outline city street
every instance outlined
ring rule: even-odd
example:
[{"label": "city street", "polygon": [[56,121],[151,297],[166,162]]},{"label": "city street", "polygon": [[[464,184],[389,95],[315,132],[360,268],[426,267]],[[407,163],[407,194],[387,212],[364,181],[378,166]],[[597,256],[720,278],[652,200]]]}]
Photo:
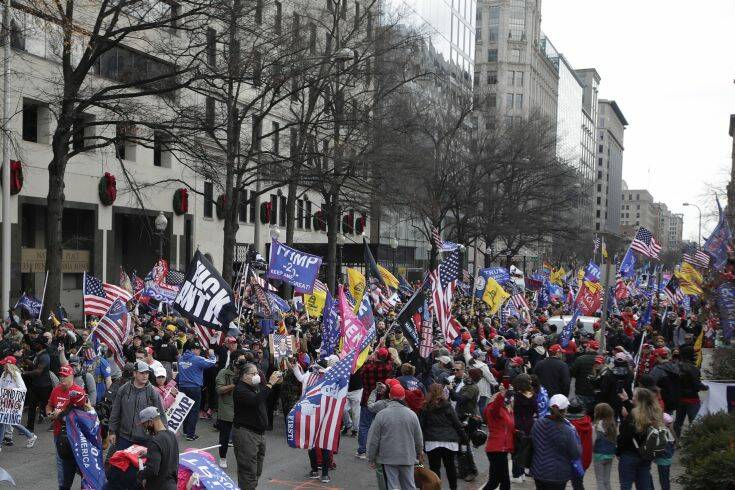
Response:
[{"label": "city street", "polygon": [[[268,434],[265,465],[259,488],[276,489],[304,489],[311,488],[334,489],[376,489],[377,485],[374,474],[365,461],[354,457],[357,442],[356,438],[345,437],[341,439],[341,453],[336,456],[337,470],[331,473],[332,483],[324,484],[316,480],[309,480],[306,476],[309,470],[307,452],[289,448],[286,443],[283,423],[282,419],[276,421],[275,430]],[[16,434],[14,447],[4,446],[0,455],[0,466],[8,471],[14,478],[19,489],[50,490],[56,488],[55,455],[51,433],[44,430],[38,432],[39,439],[33,449],[25,449],[25,438]],[[179,443],[182,451],[189,447],[207,448],[217,444],[217,433],[212,430],[209,421],[200,420],[198,427],[199,439],[192,447],[180,436]],[[488,462],[483,451],[476,448],[475,457],[481,474],[476,481],[469,483],[460,482],[459,488],[470,490],[482,488],[487,479]],[[231,447],[228,457],[229,467],[227,471],[236,482],[236,461]],[[585,477],[585,488],[595,488],[594,472],[591,466]],[[682,488],[673,481],[681,473],[676,463],[672,468],[672,488]],[[522,485],[512,484],[513,488],[534,489],[533,479],[529,479]],[[612,488],[619,488],[616,465],[612,473]],[[653,472],[656,489],[660,488],[654,466]],[[77,477],[74,488],[79,488],[79,478]],[[216,456],[218,449],[211,449],[211,453]],[[449,488],[444,480],[443,488]],[[40,423],[37,428],[45,427]]]}]

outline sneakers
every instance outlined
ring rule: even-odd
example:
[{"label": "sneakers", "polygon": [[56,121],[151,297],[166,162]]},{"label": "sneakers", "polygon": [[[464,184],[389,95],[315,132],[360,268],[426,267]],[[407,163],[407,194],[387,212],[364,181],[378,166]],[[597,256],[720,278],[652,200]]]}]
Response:
[{"label": "sneakers", "polygon": [[205,411],[200,411],[199,418],[205,420],[211,420],[212,418],[211,411],[203,412]]},{"label": "sneakers", "polygon": [[197,435],[186,435],[185,438],[188,441],[194,441],[198,439],[200,437]]},{"label": "sneakers", "polygon": [[26,447],[28,448],[33,448],[38,438],[38,436],[34,434],[33,434],[31,438],[29,438]]},{"label": "sneakers", "polygon": [[329,483],[331,480],[332,479],[328,476],[330,475],[322,475],[320,481],[323,483]]},{"label": "sneakers", "polygon": [[342,429],[341,434],[341,435],[346,436],[350,428],[347,426],[346,426]]},{"label": "sneakers", "polygon": [[356,430],[352,430],[350,434],[350,437],[357,437],[358,432]]},{"label": "sneakers", "polygon": [[318,471],[310,471],[309,476],[310,479],[318,479],[320,478],[319,473]]},{"label": "sneakers", "polygon": [[218,463],[219,467],[223,469],[227,469],[227,462],[226,458],[220,458]]},{"label": "sneakers", "polygon": [[13,446],[14,444],[14,443],[13,439],[8,438],[4,438],[6,439],[3,439],[3,444],[6,446]]},{"label": "sneakers", "polygon": [[360,459],[366,460],[367,458],[366,453],[355,452],[355,457],[359,458]]},{"label": "sneakers", "polygon": [[523,481],[523,477],[511,477],[510,479],[511,483],[522,484],[524,480]]}]

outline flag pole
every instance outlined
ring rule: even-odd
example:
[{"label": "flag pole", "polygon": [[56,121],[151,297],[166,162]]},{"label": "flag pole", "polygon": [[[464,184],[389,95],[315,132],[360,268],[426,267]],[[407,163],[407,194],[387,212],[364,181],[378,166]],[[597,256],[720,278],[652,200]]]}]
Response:
[{"label": "flag pole", "polygon": [[37,319],[39,321],[42,314],[43,307],[45,300],[45,296],[48,278],[48,271],[47,269],[45,276],[44,286],[42,296],[41,302],[41,306]]}]

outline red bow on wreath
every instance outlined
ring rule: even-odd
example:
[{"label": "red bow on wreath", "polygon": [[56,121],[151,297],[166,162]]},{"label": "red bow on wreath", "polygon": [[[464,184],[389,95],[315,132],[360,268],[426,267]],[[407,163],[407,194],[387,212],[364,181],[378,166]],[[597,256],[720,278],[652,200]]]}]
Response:
[{"label": "red bow on wreath", "polygon": [[13,161],[11,160],[10,164],[12,184],[11,188],[20,190],[22,187],[22,169],[21,162],[17,161]]},{"label": "red bow on wreath", "polygon": [[105,172],[106,186],[106,192],[113,202],[116,198],[116,177],[108,172]]}]

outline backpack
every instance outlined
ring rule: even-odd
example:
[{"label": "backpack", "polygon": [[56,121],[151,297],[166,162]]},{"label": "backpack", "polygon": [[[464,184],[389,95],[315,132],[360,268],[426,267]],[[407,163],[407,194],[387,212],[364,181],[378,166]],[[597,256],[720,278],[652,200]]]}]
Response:
[{"label": "backpack", "polygon": [[639,444],[637,439],[634,436],[633,440],[634,444],[638,450],[641,458],[647,461],[652,461],[662,456],[665,452],[667,448],[667,444],[673,442],[673,438],[668,428],[664,427],[657,428],[653,426],[647,428],[643,444]]}]

